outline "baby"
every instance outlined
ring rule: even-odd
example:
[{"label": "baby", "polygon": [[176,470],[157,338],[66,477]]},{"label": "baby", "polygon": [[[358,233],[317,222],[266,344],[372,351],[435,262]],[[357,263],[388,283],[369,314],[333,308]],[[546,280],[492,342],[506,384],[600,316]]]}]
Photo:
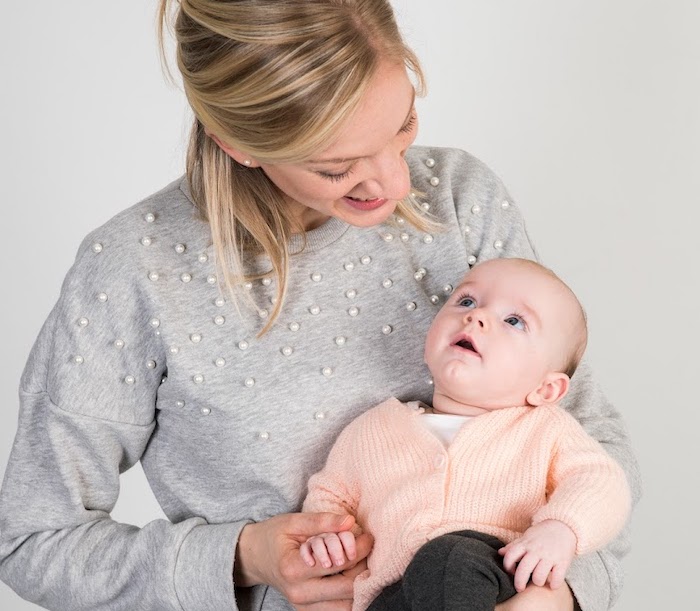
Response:
[{"label": "baby", "polygon": [[[432,407],[390,399],[361,415],[343,431],[330,452],[325,468],[311,478],[303,511],[352,514],[361,528],[375,537],[367,568],[355,581],[353,611],[464,608],[486,611],[525,588],[530,579],[537,585],[561,586],[574,555],[591,552],[607,544],[623,526],[631,508],[630,492],[623,471],[558,403],[568,392],[570,379],[585,349],[587,338],[585,315],[575,295],[555,274],[535,262],[521,259],[494,259],[475,266],[438,313],[427,334],[424,357],[435,381]],[[355,557],[354,532],[330,533],[310,538],[300,547],[301,556],[310,567],[319,561],[325,568]]]}]

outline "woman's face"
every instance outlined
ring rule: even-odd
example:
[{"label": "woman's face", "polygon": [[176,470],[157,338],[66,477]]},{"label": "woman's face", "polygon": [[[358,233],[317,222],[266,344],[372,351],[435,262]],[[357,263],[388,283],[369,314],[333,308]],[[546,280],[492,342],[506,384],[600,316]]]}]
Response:
[{"label": "woman's face", "polygon": [[330,217],[335,217],[355,226],[366,227],[382,223],[394,212],[398,202],[410,193],[410,180],[408,168],[404,158],[407,148],[414,142],[417,131],[417,118],[414,106],[414,89],[402,64],[383,63],[377,71],[356,112],[352,115],[334,143],[308,161],[289,164],[261,164],[262,169],[276,186],[286,194],[289,202],[307,230],[320,226]]}]

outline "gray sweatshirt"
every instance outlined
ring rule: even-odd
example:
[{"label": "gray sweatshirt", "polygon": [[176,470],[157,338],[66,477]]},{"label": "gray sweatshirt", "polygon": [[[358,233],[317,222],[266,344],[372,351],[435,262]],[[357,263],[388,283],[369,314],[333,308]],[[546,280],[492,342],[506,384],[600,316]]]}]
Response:
[{"label": "gray sweatshirt", "polygon": [[[482,163],[460,150],[413,148],[407,154],[414,184],[445,229],[428,235],[403,223],[360,229],[333,218],[308,234],[306,248],[292,259],[288,296],[281,317],[265,336],[256,337],[272,308],[275,280],[259,280],[246,287],[257,307],[234,307],[219,288],[208,225],[199,219],[183,179],[121,213],[85,238],[59,297],[36,342],[21,380],[19,426],[0,494],[0,577],[21,596],[49,609],[72,611],[160,610],[174,611],[287,610],[292,608],[273,588],[235,589],[232,577],[237,538],[244,524],[300,509],[309,476],[320,469],[338,433],[356,416],[392,395],[402,401],[431,399],[431,380],[422,358],[424,337],[432,318],[467,269],[478,261],[501,256],[535,257],[519,211],[500,182]],[[639,493],[639,474],[623,421],[595,384],[585,363],[576,375],[565,406],[624,468],[636,497]],[[607,610],[618,596],[622,580],[620,560],[630,545],[625,532],[606,550],[576,559],[567,579],[584,611]],[[155,495],[169,520],[157,520],[141,528],[115,522],[109,517],[119,494],[119,475],[140,460]]]}]

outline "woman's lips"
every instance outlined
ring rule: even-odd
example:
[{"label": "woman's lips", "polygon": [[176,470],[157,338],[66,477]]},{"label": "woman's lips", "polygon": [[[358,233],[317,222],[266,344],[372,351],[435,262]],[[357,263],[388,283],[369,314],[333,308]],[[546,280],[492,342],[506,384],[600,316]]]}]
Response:
[{"label": "woman's lips", "polygon": [[375,210],[385,204],[387,200],[383,198],[378,198],[366,200],[354,199],[347,196],[343,198],[346,203],[350,206],[358,210],[367,211]]}]

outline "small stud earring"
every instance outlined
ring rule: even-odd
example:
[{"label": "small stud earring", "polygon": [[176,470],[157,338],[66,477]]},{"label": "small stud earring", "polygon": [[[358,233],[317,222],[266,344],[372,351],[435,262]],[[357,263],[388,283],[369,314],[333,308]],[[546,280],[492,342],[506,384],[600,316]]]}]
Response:
[{"label": "small stud earring", "polygon": [[247,159],[243,161],[243,164],[248,167],[250,167],[252,162],[250,159]]}]

